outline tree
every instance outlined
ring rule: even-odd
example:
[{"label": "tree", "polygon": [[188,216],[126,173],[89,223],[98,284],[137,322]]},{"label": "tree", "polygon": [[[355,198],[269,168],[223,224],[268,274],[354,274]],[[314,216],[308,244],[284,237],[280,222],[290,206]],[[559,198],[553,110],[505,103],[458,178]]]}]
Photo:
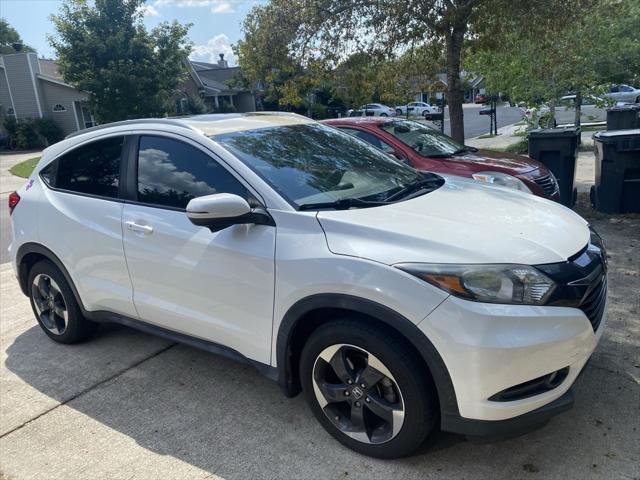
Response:
[{"label": "tree", "polygon": [[141,8],[145,0],[95,0],[92,5],[86,0],[68,0],[62,6],[59,14],[51,16],[56,29],[56,35],[48,38],[52,46],[56,50],[62,75],[65,80],[79,89],[89,93],[89,106],[98,122],[102,123],[131,118],[159,116],[172,109],[172,99],[175,89],[187,77],[185,62],[192,48],[186,37],[190,25],[182,25],[175,22],[161,24],[149,32],[143,26]]},{"label": "tree", "polygon": [[[305,67],[308,61],[319,61],[335,65],[355,52],[365,52],[375,57],[392,58],[400,54],[408,47],[440,43],[446,53],[449,105],[452,136],[460,141],[464,139],[463,113],[462,108],[463,92],[460,74],[463,45],[471,22],[480,4],[489,0],[387,0],[270,0],[268,4],[255,6],[251,13],[253,20],[252,29],[245,28],[245,41],[254,45],[254,57],[271,37],[281,52],[276,57],[284,55]],[[261,42],[252,42],[251,37],[255,35],[256,30],[260,31]],[[272,59],[269,55],[263,55],[262,62]],[[254,28],[263,23],[263,28]],[[271,46],[264,51],[273,51]]]},{"label": "tree", "polygon": [[[551,107],[547,125],[553,126],[556,102],[570,91],[576,92],[576,125],[580,124],[580,102],[583,95],[601,93],[604,85],[628,78],[640,68],[640,31],[637,27],[638,5],[634,0],[567,0],[559,4],[550,0],[540,0],[552,14],[544,13],[545,9],[529,11],[513,7],[511,17],[496,24],[484,26],[486,32],[492,32],[471,46],[471,67],[484,75],[487,88],[493,91],[508,92],[513,101],[537,104],[544,100]],[[527,17],[529,22],[529,28],[520,28]]]},{"label": "tree", "polygon": [[10,54],[15,53],[14,44],[22,44],[22,51],[27,52],[36,52],[33,48],[27,45],[24,45],[20,36],[16,30],[4,19],[0,17],[0,54]]}]

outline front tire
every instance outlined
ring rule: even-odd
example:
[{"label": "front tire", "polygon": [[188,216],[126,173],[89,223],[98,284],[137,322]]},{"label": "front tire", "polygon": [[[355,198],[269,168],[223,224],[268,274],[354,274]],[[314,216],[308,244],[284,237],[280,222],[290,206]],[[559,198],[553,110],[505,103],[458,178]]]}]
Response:
[{"label": "front tire", "polygon": [[340,442],[359,453],[378,458],[397,458],[411,454],[420,446],[435,427],[439,415],[437,405],[435,386],[424,366],[413,354],[405,342],[391,332],[369,325],[364,321],[349,318],[345,318],[321,326],[309,338],[302,352],[300,367],[301,382],[306,400],[321,425]]},{"label": "front tire", "polygon": [[32,309],[40,327],[54,341],[65,344],[77,343],[89,339],[96,329],[96,324],[84,318],[73,293],[64,276],[56,266],[48,261],[44,260],[38,262],[31,268],[28,278],[28,293]]}]

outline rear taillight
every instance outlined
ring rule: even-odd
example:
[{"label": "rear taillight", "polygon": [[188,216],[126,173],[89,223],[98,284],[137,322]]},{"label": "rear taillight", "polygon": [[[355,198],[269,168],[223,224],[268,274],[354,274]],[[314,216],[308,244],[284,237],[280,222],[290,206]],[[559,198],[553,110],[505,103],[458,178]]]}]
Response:
[{"label": "rear taillight", "polygon": [[20,197],[17,192],[14,191],[9,195],[8,200],[9,213],[12,214],[14,209],[18,204],[20,200]]}]

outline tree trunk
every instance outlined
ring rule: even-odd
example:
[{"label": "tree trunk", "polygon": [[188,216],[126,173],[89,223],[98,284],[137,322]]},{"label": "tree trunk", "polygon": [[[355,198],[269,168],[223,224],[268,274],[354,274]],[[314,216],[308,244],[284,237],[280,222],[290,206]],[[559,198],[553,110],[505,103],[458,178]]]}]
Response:
[{"label": "tree trunk", "polygon": [[575,104],[575,117],[574,124],[577,128],[581,126],[581,111],[582,99],[582,95],[580,91],[576,91]]},{"label": "tree trunk", "polygon": [[446,34],[447,62],[447,100],[449,107],[449,112],[451,132],[451,137],[458,142],[463,144],[465,139],[463,117],[463,106],[464,95],[460,73],[461,52],[463,43],[464,35],[467,29],[466,22],[455,26]]},{"label": "tree trunk", "polygon": [[551,100],[549,103],[549,115],[546,124],[544,128],[554,128],[556,122],[555,121],[555,100]]}]

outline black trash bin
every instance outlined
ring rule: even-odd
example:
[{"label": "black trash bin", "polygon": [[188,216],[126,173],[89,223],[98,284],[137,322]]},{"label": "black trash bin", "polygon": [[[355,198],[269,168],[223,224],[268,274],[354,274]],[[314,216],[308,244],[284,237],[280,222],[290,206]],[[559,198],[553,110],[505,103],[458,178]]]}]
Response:
[{"label": "black trash bin", "polygon": [[545,129],[532,130],[529,134],[529,156],[543,163],[554,175],[558,181],[561,196],[560,203],[571,208],[575,202],[576,192],[574,185],[575,181],[575,170],[577,150],[580,137],[580,127],[568,127],[567,128]]},{"label": "black trash bin", "polygon": [[597,210],[604,213],[640,213],[640,129],[620,130],[609,132],[596,132],[593,136],[596,154],[596,163],[595,184],[592,190],[592,202]]},{"label": "black trash bin", "polygon": [[627,105],[623,105],[614,107],[607,110],[607,131],[618,130],[623,130],[640,128],[640,104],[631,104]]}]

